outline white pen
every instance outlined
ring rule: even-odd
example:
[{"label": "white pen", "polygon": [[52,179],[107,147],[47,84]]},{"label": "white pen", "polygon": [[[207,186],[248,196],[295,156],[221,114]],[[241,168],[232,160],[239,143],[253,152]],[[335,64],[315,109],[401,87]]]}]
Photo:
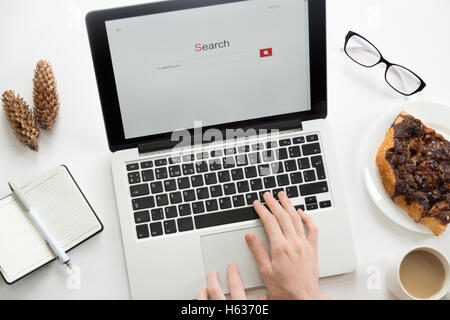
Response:
[{"label": "white pen", "polygon": [[53,252],[61,264],[65,264],[70,270],[71,268],[70,259],[66,253],[63,249],[57,242],[49,231],[39,218],[32,208],[26,200],[20,190],[15,187],[12,183],[8,182],[8,184],[14,196],[19,204],[26,212],[28,216],[43,237],[46,241]]}]

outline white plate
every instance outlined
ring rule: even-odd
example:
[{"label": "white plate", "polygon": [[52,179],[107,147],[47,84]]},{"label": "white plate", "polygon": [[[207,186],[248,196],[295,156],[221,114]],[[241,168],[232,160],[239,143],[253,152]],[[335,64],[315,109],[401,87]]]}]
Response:
[{"label": "white plate", "polygon": [[427,227],[420,223],[416,223],[412,220],[404,209],[394,203],[388,195],[383,187],[375,161],[378,148],[384,139],[386,132],[393,122],[399,113],[403,110],[422,121],[427,126],[434,129],[448,139],[450,136],[450,107],[440,104],[425,102],[420,102],[406,105],[393,110],[377,120],[368,132],[363,148],[362,169],[363,179],[369,194],[376,205],[386,216],[399,225],[409,230],[425,234],[433,234]]}]

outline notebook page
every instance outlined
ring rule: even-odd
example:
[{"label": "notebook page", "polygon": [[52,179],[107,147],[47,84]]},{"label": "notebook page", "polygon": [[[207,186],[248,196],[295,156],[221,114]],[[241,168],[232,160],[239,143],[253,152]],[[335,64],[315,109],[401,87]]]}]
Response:
[{"label": "notebook page", "polygon": [[[62,245],[65,250],[71,248],[101,229],[101,225],[95,216],[66,169],[60,165],[22,189],[25,196],[37,214],[58,242]],[[11,282],[32,271],[55,257],[43,238],[31,222],[24,211],[18,204],[12,195],[0,201],[0,266],[7,281]]]}]

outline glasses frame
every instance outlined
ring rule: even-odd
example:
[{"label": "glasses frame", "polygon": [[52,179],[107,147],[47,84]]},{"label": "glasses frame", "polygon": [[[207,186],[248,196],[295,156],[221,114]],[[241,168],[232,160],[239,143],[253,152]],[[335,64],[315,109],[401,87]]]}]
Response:
[{"label": "glasses frame", "polygon": [[[344,50],[346,54],[351,60],[360,65],[367,68],[371,68],[383,62],[386,66],[384,77],[389,86],[397,92],[405,96],[410,96],[418,92],[419,92],[425,88],[426,84],[418,75],[409,69],[401,65],[392,63],[385,59],[381,53],[375,45],[367,39],[359,34],[353,31],[349,31],[345,37]],[[349,39],[353,36],[357,36],[368,42],[369,44],[373,46],[378,53],[380,57],[379,61],[374,64],[370,66],[364,65],[353,59],[347,51],[347,46]],[[420,80],[420,85],[416,90],[411,93],[405,93],[398,90],[392,85],[391,85],[387,79],[387,73],[388,69],[393,66],[397,66],[405,69],[410,72]]]}]

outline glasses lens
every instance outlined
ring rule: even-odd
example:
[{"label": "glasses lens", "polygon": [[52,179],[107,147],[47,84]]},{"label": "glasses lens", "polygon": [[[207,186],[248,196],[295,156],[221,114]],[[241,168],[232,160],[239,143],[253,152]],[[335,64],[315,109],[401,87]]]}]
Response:
[{"label": "glasses lens", "polygon": [[394,88],[400,92],[404,94],[411,94],[415,91],[420,87],[421,81],[418,77],[408,70],[403,67],[397,65],[393,65],[388,68],[386,75],[386,79],[389,84]]},{"label": "glasses lens", "polygon": [[347,42],[345,49],[348,55],[355,61],[360,64],[364,66],[369,67],[373,66],[379,62],[381,58],[380,54],[376,48],[371,44],[367,41],[359,36],[355,35],[352,35]]}]

